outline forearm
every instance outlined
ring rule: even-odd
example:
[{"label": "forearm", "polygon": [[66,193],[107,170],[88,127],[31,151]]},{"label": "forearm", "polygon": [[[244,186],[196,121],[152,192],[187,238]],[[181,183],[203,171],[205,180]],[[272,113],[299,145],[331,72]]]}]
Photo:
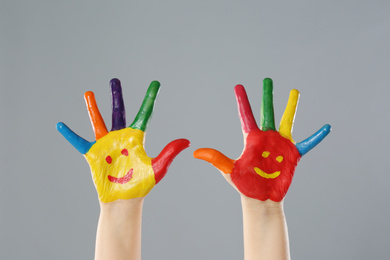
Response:
[{"label": "forearm", "polygon": [[287,225],[285,219],[283,207],[283,202],[274,202],[270,200],[265,201],[261,201],[243,196],[241,197],[243,216],[244,244],[244,250],[245,260],[286,260],[290,259]]},{"label": "forearm", "polygon": [[120,200],[110,203],[101,203],[101,209],[98,226],[96,239],[95,260],[126,260],[141,260],[141,236],[142,214],[143,198],[135,198],[137,199],[124,200]]}]

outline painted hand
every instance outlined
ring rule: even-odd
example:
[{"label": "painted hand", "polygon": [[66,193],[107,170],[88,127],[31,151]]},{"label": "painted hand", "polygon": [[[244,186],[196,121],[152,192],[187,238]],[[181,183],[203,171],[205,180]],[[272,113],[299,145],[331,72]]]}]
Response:
[{"label": "painted hand", "polygon": [[317,132],[305,140],[296,145],[292,138],[292,129],[299,97],[299,93],[296,89],[291,90],[289,99],[279,127],[279,132],[275,130],[273,103],[273,90],[272,79],[264,79],[262,104],[261,109],[261,124],[259,129],[254,118],[244,87],[240,85],[235,86],[235,92],[242,129],[244,136],[244,148],[240,157],[236,160],[232,160],[216,150],[208,148],[203,148],[199,149],[194,152],[194,157],[211,163],[222,172],[227,180],[242,194],[248,197],[264,201],[268,199],[277,202],[281,201],[285,196],[292,180],[296,166],[301,157],[322,141],[331,130],[330,125],[325,125]]},{"label": "painted hand", "polygon": [[57,130],[85,157],[90,166],[92,175],[99,197],[100,201],[105,202],[111,202],[120,199],[126,200],[128,199],[146,196],[149,192],[165,175],[169,166],[175,157],[179,153],[190,145],[189,141],[185,139],[178,139],[168,144],[156,158],[152,158],[148,157],[144,149],[144,142],[145,132],[148,126],[153,110],[155,102],[160,86],[160,82],[154,81],[150,84],[140,109],[132,124],[126,128],[125,111],[120,81],[117,79],[112,79],[110,83],[112,94],[112,130],[108,132],[106,126],[97,106],[93,92],[86,92],[84,96],[95,135],[97,141],[89,142],[79,136],[72,131],[63,123],[57,123]]}]

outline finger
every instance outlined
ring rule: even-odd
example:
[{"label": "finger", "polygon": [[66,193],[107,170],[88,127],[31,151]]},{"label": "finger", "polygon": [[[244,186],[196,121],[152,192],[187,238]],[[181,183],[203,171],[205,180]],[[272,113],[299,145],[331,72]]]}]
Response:
[{"label": "finger", "polygon": [[153,111],[155,103],[156,98],[160,87],[160,83],[157,81],[152,81],[146,93],[145,97],[138,113],[130,127],[134,129],[138,129],[144,131],[146,130],[149,124]]},{"label": "finger", "polygon": [[273,101],[273,83],[271,79],[267,78],[263,80],[263,94],[262,99],[261,110],[260,129],[264,131],[271,130],[275,130],[274,116]]},{"label": "finger", "polygon": [[124,128],[126,127],[125,110],[123,99],[121,84],[120,80],[115,78],[110,81],[111,92],[112,94],[112,127],[111,131],[115,130],[119,130]]},{"label": "finger", "polygon": [[239,115],[243,132],[248,134],[251,130],[258,129],[258,127],[254,118],[250,104],[244,87],[241,85],[237,85],[234,89],[237,102]]},{"label": "finger", "polygon": [[84,96],[87,107],[91,123],[93,130],[94,131],[96,140],[100,139],[108,133],[106,126],[97,106],[94,94],[92,91],[89,91],[84,94]]},{"label": "finger", "polygon": [[299,97],[299,91],[295,89],[294,89],[290,91],[290,94],[288,102],[285,110],[280,123],[279,132],[282,136],[286,138],[291,140],[294,144],[294,142],[292,138],[292,134],[293,126],[297,108]]},{"label": "finger", "polygon": [[82,154],[86,154],[95,142],[89,142],[79,136],[75,133],[67,126],[64,123],[60,122],[56,125],[57,130],[68,140],[68,142],[71,144]]},{"label": "finger", "polygon": [[152,166],[155,174],[155,178],[156,184],[164,177],[170,165],[175,157],[183,150],[189,147],[190,146],[190,142],[186,139],[178,139],[171,142],[164,147],[164,148],[156,158],[152,159]]},{"label": "finger", "polygon": [[331,130],[331,126],[328,124],[326,124],[319,130],[311,136],[303,141],[297,144],[296,143],[296,147],[301,156],[305,155],[308,152],[321,142],[330,132]]},{"label": "finger", "polygon": [[214,149],[208,148],[202,148],[196,150],[193,155],[195,158],[204,160],[210,163],[218,169],[226,174],[230,174],[232,172],[234,165],[234,160],[230,159],[220,152]]}]

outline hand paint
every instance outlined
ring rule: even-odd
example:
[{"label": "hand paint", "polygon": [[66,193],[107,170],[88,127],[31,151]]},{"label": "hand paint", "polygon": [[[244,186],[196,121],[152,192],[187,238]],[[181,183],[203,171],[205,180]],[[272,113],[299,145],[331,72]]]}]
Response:
[{"label": "hand paint", "polygon": [[273,100],[273,85],[272,80],[267,78],[263,83],[263,94],[261,110],[260,129],[257,125],[252,112],[245,89],[242,85],[235,86],[235,93],[237,101],[240,120],[245,140],[245,146],[241,155],[237,160],[232,160],[216,150],[208,148],[202,148],[195,151],[193,157],[205,160],[211,163],[225,174],[230,174],[232,181],[239,191],[246,196],[263,201],[268,199],[278,202],[282,200],[285,196],[293,178],[296,166],[301,157],[313,148],[324,139],[331,129],[330,125],[323,126],[320,130],[310,137],[302,142],[295,145],[292,136],[293,125],[299,97],[299,92],[296,90],[292,90],[284,113],[279,128],[279,132],[275,130]]},{"label": "hand paint", "polygon": [[155,102],[160,86],[159,82],[153,81],[150,85],[140,109],[133,123],[128,127],[126,127],[125,111],[121,85],[119,79],[114,79],[110,81],[112,97],[112,130],[108,132],[106,126],[97,106],[93,92],[85,92],[85,99],[96,140],[95,142],[89,142],[79,136],[72,131],[63,123],[57,123],[57,130],[80,152],[84,155],[90,166],[92,175],[99,197],[102,202],[111,202],[120,199],[124,200],[134,198],[146,196],[150,191],[165,175],[171,162],[179,153],[190,145],[189,141],[185,139],[178,139],[168,144],[156,158],[152,158],[148,157],[144,149],[144,139],[146,130],[153,112]]}]

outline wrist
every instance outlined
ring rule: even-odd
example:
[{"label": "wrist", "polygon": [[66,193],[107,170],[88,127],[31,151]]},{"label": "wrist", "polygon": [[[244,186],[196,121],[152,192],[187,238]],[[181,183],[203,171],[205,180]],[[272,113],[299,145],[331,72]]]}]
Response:
[{"label": "wrist", "polygon": [[108,203],[99,202],[101,210],[100,212],[96,243],[95,260],[108,259],[134,259],[141,259],[141,240],[142,218],[142,214],[143,198],[134,198],[136,199],[122,200],[118,200]]},{"label": "wrist", "polygon": [[144,197],[140,197],[142,198],[136,198],[125,200],[118,199],[118,200],[112,202],[106,203],[100,201],[100,207],[101,213],[116,214],[122,214],[138,212],[142,211]]},{"label": "wrist", "polygon": [[268,199],[268,200],[263,201],[248,197],[244,195],[241,195],[241,202],[243,211],[253,211],[257,213],[258,214],[267,215],[271,215],[280,214],[284,215],[283,200],[279,201],[281,202],[276,202]]}]

